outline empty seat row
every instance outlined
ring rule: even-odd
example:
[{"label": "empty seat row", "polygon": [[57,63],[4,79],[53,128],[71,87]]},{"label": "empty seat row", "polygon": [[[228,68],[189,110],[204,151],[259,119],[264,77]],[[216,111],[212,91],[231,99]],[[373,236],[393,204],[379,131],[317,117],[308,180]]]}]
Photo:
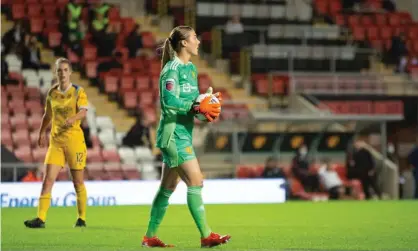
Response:
[{"label": "empty seat row", "polygon": [[293,25],[289,24],[283,25],[274,24],[268,26],[268,30],[267,32],[268,38],[272,39],[283,38],[319,39],[325,39],[334,40],[339,38],[341,32],[340,27],[336,25],[324,26],[300,25]]},{"label": "empty seat row", "polygon": [[323,101],[318,105],[319,109],[330,110],[335,113],[344,114],[403,114],[403,105],[402,101]]},{"label": "empty seat row", "polygon": [[329,47],[321,46],[305,46],[293,45],[295,46],[287,45],[272,45],[258,44],[252,46],[252,58],[287,58],[291,57],[304,59],[308,58],[317,59],[328,59],[332,58],[346,60],[353,60],[356,55],[356,47],[350,46],[333,46]]},{"label": "empty seat row", "polygon": [[309,21],[312,17],[312,7],[304,2],[299,0],[294,0],[295,4],[290,3],[286,4],[250,4],[228,3],[197,2],[197,17],[222,17],[238,15],[243,19],[247,18],[264,19],[285,19],[292,20]]}]

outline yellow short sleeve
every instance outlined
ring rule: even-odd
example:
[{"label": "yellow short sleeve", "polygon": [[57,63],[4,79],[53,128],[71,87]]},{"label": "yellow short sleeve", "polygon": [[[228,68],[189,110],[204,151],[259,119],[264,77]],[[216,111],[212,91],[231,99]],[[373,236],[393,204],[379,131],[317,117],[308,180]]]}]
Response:
[{"label": "yellow short sleeve", "polygon": [[78,110],[83,109],[88,109],[88,101],[87,96],[83,88],[80,88],[78,92],[77,103],[77,108]]}]

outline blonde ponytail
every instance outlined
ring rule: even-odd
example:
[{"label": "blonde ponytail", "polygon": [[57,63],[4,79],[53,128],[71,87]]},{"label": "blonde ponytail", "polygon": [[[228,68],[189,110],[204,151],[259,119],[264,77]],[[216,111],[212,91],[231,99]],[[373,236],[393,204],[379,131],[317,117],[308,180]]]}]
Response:
[{"label": "blonde ponytail", "polygon": [[174,58],[173,57],[174,52],[169,38],[167,38],[164,43],[163,47],[162,60],[161,69],[163,69],[166,63]]}]

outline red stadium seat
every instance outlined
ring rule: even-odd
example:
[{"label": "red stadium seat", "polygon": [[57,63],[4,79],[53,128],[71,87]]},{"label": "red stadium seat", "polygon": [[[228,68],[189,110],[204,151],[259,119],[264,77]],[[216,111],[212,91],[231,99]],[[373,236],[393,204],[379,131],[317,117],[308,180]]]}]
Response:
[{"label": "red stadium seat", "polygon": [[131,18],[122,18],[123,28],[123,32],[126,34],[130,33],[135,27],[136,23],[135,25],[135,20]]},{"label": "red stadium seat", "polygon": [[106,175],[103,168],[103,164],[99,163],[93,163],[88,165],[87,166],[87,170],[88,176],[90,180],[101,180],[106,179]]},{"label": "red stadium seat", "polygon": [[39,132],[37,131],[32,131],[29,136],[30,140],[30,143],[32,147],[37,147],[38,145],[38,141],[37,143]]},{"label": "red stadium seat", "polygon": [[150,86],[150,80],[148,76],[144,75],[139,75],[135,77],[136,87],[137,91],[140,91],[149,90]]},{"label": "red stadium seat", "polygon": [[104,83],[104,88],[105,92],[109,94],[112,93],[117,93],[118,89],[118,77],[111,75],[110,76],[109,74],[105,76]]},{"label": "red stadium seat", "polygon": [[378,29],[376,26],[368,26],[366,30],[368,39],[371,40],[375,40],[379,38],[379,34]]},{"label": "red stadium seat", "polygon": [[115,150],[108,149],[104,149],[102,152],[102,154],[104,161],[109,162],[116,162],[114,163],[120,162],[120,158],[118,152]]},{"label": "red stadium seat", "polygon": [[[43,12],[46,19],[55,19],[57,16],[57,6],[53,4],[47,4],[43,5]],[[47,24],[49,23],[47,22],[46,22]]]},{"label": "red stadium seat", "polygon": [[137,93],[133,91],[129,91],[125,93],[124,92],[123,101],[124,107],[127,109],[135,109],[137,106]]},{"label": "red stadium seat", "polygon": [[32,153],[34,162],[39,163],[43,163],[46,156],[47,150],[47,148],[36,148],[32,150]]},{"label": "red stadium seat", "polygon": [[39,88],[29,87],[27,87],[26,90],[26,97],[30,100],[40,100],[41,98],[41,94]]},{"label": "red stadium seat", "polygon": [[38,130],[39,129],[42,122],[42,117],[38,116],[32,116],[28,118],[28,122],[29,130],[34,131]]},{"label": "red stadium seat", "polygon": [[108,15],[109,21],[119,21],[120,19],[120,11],[117,7],[113,7],[109,9]]},{"label": "red stadium seat", "polygon": [[401,24],[401,20],[400,16],[396,13],[391,13],[393,14],[389,14],[389,24],[392,26],[399,26]]},{"label": "red stadium seat", "polygon": [[97,56],[97,48],[93,46],[86,46],[84,47],[83,58],[84,60],[89,61],[95,60]]},{"label": "red stadium seat", "polygon": [[36,18],[42,17],[41,16],[42,5],[41,5],[37,3],[35,4],[31,4],[27,5],[27,14],[29,19]]},{"label": "red stadium seat", "polygon": [[385,14],[376,14],[375,17],[375,24],[378,26],[385,26],[387,23],[387,19]]},{"label": "red stadium seat", "polygon": [[142,39],[142,43],[144,48],[148,48],[151,49],[155,47],[155,39],[152,33],[150,32],[143,32],[141,33]]},{"label": "red stadium seat", "polygon": [[62,34],[59,32],[50,32],[48,35],[48,43],[49,47],[54,48],[59,47],[61,44]]},{"label": "red stadium seat", "polygon": [[97,61],[90,61],[86,62],[86,76],[91,79],[97,77],[97,68],[98,64]]},{"label": "red stadium seat", "polygon": [[102,158],[101,152],[99,148],[94,148],[92,149],[88,149],[87,152],[87,162],[90,163],[99,163],[103,161],[103,156]]},{"label": "red stadium seat", "polygon": [[25,17],[25,6],[24,4],[14,3],[12,6],[12,16],[13,20],[21,19]]},{"label": "red stadium seat", "polygon": [[362,41],[365,40],[365,30],[364,28],[359,26],[354,26],[356,27],[353,27],[352,31],[354,40],[358,41]]},{"label": "red stadium seat", "polygon": [[18,147],[18,148],[14,150],[14,153],[17,158],[22,160],[23,162],[28,163],[32,163],[33,161],[33,159],[30,147]]},{"label": "red stadium seat", "polygon": [[27,130],[28,128],[27,119],[26,121],[26,116],[15,116],[10,118],[10,123],[13,129],[14,128],[16,130]]},{"label": "red stadium seat", "polygon": [[141,178],[141,176],[138,170],[135,165],[129,164],[122,164],[121,167],[123,172],[126,179],[131,180],[137,180]]},{"label": "red stadium seat", "polygon": [[70,177],[69,170],[65,168],[64,168],[58,173],[57,180],[58,181],[66,181],[70,180]]},{"label": "red stadium seat", "polygon": [[122,96],[125,92],[129,91],[133,91],[135,88],[134,81],[134,77],[130,75],[125,75],[121,77],[121,80],[119,90],[119,92]]},{"label": "red stadium seat", "polygon": [[119,163],[105,163],[104,165],[104,169],[106,172],[109,178],[109,180],[123,180],[124,178],[124,174],[121,168]]},{"label": "red stadium seat", "polygon": [[380,36],[383,40],[387,40],[392,39],[392,30],[390,26],[384,26],[380,27]]},{"label": "red stadium seat", "polygon": [[334,16],[340,13],[342,9],[341,1],[333,1],[329,2],[329,14],[332,16]]},{"label": "red stadium seat", "polygon": [[144,107],[149,106],[156,103],[155,102],[155,101],[153,93],[150,91],[142,91],[138,92],[138,101],[140,109],[142,107]]},{"label": "red stadium seat", "polygon": [[1,138],[1,143],[2,145],[13,146],[13,142],[12,135],[9,128],[7,128],[3,127],[3,121],[2,119],[2,123]]},{"label": "red stadium seat", "polygon": [[364,27],[370,26],[374,25],[374,24],[373,20],[371,16],[362,16],[361,19],[361,25]]},{"label": "red stadium seat", "polygon": [[344,15],[338,14],[337,14],[334,19],[334,21],[337,25],[341,26],[345,26],[346,24],[346,20]]}]

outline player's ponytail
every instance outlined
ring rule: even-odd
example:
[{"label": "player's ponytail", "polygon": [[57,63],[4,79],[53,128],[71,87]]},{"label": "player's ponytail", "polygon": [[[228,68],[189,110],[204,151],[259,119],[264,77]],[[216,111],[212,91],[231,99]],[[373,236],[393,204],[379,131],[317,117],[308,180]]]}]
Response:
[{"label": "player's ponytail", "polygon": [[163,46],[162,61],[162,68],[164,67],[166,63],[174,58],[175,54],[175,53],[179,53],[182,47],[181,42],[183,40],[187,40],[191,31],[193,31],[192,27],[186,26],[176,26],[171,32],[169,38],[166,39]]},{"label": "player's ponytail", "polygon": [[174,57],[174,53],[173,49],[171,45],[170,38],[167,38],[164,43],[163,47],[162,60],[162,64],[161,69],[164,68],[165,64],[169,61]]}]

